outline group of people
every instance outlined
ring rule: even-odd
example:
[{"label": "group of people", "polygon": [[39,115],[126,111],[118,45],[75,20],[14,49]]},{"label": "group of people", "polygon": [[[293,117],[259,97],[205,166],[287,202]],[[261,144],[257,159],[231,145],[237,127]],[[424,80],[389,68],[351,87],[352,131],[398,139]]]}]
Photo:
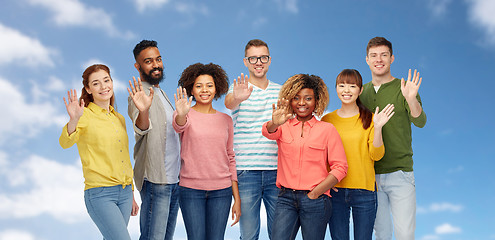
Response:
[{"label": "group of people", "polygon": [[[307,74],[296,74],[280,85],[266,78],[272,60],[266,43],[258,39],[248,41],[243,61],[249,72],[236,78],[230,87],[226,72],[218,65],[197,63],[187,67],[181,74],[173,104],[159,85],[163,78],[163,61],[155,41],[143,40],[134,47],[135,66],[140,76],[129,82],[128,114],[133,123],[135,141],[133,170],[130,158],[124,117],[114,109],[113,84],[109,68],[100,64],[91,65],[83,73],[83,89],[79,99],[75,90],[70,90],[64,102],[70,119],[61,132],[60,145],[64,148],[77,144],[82,163],[85,186],[84,196],[87,211],[105,239],[131,239],[126,227],[130,217],[140,213],[140,239],[173,239],[178,211],[180,206],[188,239],[223,239],[230,213],[234,224],[240,223],[240,239],[258,239],[260,235],[260,210],[262,201],[266,209],[268,237],[273,240],[295,239],[300,228],[303,239],[324,239],[328,225],[332,239],[349,239],[349,220],[352,212],[355,239],[371,239],[374,228],[376,239],[392,239],[392,233],[398,239],[414,239],[416,202],[413,170],[411,124],[424,127],[426,119],[418,92],[422,79],[417,71],[410,71],[406,80],[392,77],[390,70],[394,57],[391,43],[383,37],[375,37],[368,42],[366,59],[373,79],[365,85],[358,70],[345,69],[336,77],[335,91],[342,103],[340,108],[323,116],[329,101],[328,87],[320,77]],[[225,106],[232,111],[231,116],[213,109],[212,102],[226,94]],[[138,189],[142,202],[140,208],[134,199],[134,186]]]}]

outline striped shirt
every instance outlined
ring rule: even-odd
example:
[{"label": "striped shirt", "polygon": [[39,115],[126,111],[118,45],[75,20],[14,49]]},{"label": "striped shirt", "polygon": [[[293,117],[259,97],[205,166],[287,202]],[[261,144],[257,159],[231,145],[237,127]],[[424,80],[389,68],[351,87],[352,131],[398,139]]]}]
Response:
[{"label": "striped shirt", "polygon": [[[234,127],[234,148],[237,166],[237,170],[277,170],[277,155],[278,149],[276,141],[270,140],[264,137],[261,132],[263,123],[272,120],[272,104],[277,104],[278,95],[281,88],[279,84],[269,81],[268,87],[264,90],[253,85],[253,91],[248,99],[244,101],[232,111],[232,115]],[[230,86],[229,93],[233,92],[233,85]]]}]

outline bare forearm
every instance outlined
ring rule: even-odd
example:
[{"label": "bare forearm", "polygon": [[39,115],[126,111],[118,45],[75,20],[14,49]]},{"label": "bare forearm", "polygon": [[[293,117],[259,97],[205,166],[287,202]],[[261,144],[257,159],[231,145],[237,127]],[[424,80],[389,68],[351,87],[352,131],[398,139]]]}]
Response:
[{"label": "bare forearm", "polygon": [[231,110],[235,109],[241,102],[242,104],[242,100],[237,99],[237,101],[234,97],[233,93],[230,93],[225,97],[225,101],[224,102],[226,107]]},{"label": "bare forearm", "polygon": [[186,115],[176,115],[176,116],[175,120],[177,125],[180,126],[184,126],[186,124],[187,120]]},{"label": "bare forearm", "polygon": [[333,175],[329,173],[329,175],[319,184],[308,193],[308,196],[313,199],[317,198],[318,197],[330,189],[336,184],[338,183],[338,179]]},{"label": "bare forearm", "polygon": [[142,130],[145,130],[149,128],[149,112],[148,110],[144,110],[146,111],[139,112],[135,123],[136,127],[137,127]]},{"label": "bare forearm", "polygon": [[406,99],[407,102],[411,112],[410,113],[413,118],[415,118],[419,117],[422,111],[422,107],[417,98],[413,98],[411,99]]},{"label": "bare forearm", "polygon": [[267,129],[269,133],[273,133],[276,132],[276,131],[280,125],[277,125],[272,122],[274,121],[269,121],[267,124]]},{"label": "bare forearm", "polygon": [[238,183],[237,181],[232,181],[232,187],[233,197],[235,202],[240,202],[240,196],[239,192]]},{"label": "bare forearm", "polygon": [[383,127],[375,127],[374,130],[373,146],[377,148],[383,145],[382,128]]},{"label": "bare forearm", "polygon": [[69,122],[67,124],[67,129],[68,135],[70,135],[74,132],[75,132],[79,119],[79,118],[76,119],[70,118]]}]

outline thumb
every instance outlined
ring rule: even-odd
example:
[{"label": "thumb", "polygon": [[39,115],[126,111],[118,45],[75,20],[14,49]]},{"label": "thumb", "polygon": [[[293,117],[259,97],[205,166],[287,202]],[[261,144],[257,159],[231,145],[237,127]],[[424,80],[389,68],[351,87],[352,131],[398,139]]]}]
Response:
[{"label": "thumb", "polygon": [[379,110],[379,109],[378,105],[375,110],[375,115],[378,114]]}]

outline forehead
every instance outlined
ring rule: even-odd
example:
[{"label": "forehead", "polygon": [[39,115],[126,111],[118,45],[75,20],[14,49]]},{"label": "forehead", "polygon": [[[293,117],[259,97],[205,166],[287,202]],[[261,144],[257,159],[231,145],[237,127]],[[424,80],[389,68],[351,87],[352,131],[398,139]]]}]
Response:
[{"label": "forehead", "polygon": [[313,89],[309,88],[304,88],[300,90],[296,95],[301,96],[314,96],[314,92]]},{"label": "forehead", "polygon": [[378,54],[386,52],[386,53],[390,53],[390,51],[389,47],[388,47],[384,45],[379,45],[381,46],[377,46],[369,48],[368,53],[370,54],[374,53],[372,54]]},{"label": "forehead", "polygon": [[100,80],[106,78],[104,77],[109,77],[109,75],[105,70],[99,69],[101,70],[98,70],[94,72],[89,75],[88,80],[91,82],[96,80]]},{"label": "forehead", "polygon": [[269,52],[267,47],[265,46],[252,46],[246,50],[246,56],[250,57],[251,56],[256,56],[269,55]]},{"label": "forehead", "polygon": [[214,82],[214,80],[212,76],[206,74],[202,74],[204,75],[201,75],[196,78],[194,83],[197,84],[203,83],[207,83]]},{"label": "forehead", "polygon": [[142,50],[138,56],[138,60],[142,61],[142,60],[150,58],[154,59],[160,56],[160,52],[159,52],[158,48],[154,47],[149,47],[143,50]]}]

